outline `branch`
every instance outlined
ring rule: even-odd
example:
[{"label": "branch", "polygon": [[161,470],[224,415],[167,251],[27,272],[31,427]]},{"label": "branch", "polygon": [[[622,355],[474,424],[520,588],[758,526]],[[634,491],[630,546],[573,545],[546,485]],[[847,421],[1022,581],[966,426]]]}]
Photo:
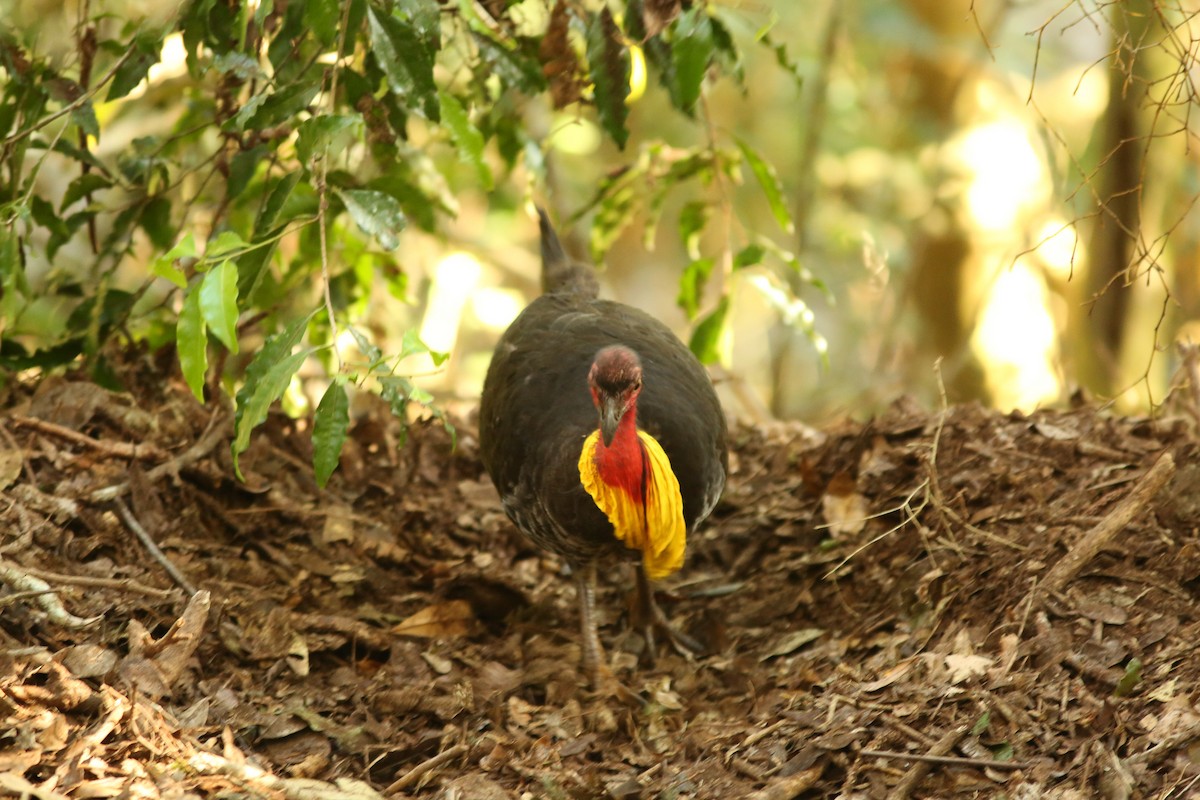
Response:
[{"label": "branch", "polygon": [[92,625],[101,620],[103,615],[87,618],[81,618],[67,611],[49,584],[45,581],[31,575],[11,563],[0,561],[0,581],[8,585],[14,590],[21,593],[28,593],[44,611],[52,622],[70,629],[81,629]]},{"label": "branch", "polygon": [[1175,460],[1169,451],[1163,453],[1156,462],[1143,476],[1139,484],[1102,520],[1084,535],[1049,571],[1035,590],[1043,599],[1046,594],[1059,591],[1075,578],[1082,568],[1157,495],[1175,472]]},{"label": "branch", "polygon": [[54,121],[80,108],[93,98],[108,82],[115,74],[118,69],[133,55],[134,50],[131,46],[113,65],[100,81],[94,85],[91,89],[58,111],[46,117],[39,120],[28,127],[10,136],[3,141],[3,146],[8,146],[47,126]]}]

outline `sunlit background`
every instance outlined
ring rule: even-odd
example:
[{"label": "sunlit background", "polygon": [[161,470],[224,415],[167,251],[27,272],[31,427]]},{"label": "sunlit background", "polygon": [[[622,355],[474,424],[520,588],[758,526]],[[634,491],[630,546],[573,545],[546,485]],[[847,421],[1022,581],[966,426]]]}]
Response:
[{"label": "sunlit background", "polygon": [[[462,413],[475,405],[492,345],[539,287],[534,202],[547,204],[575,254],[585,255],[589,217],[568,223],[605,175],[636,158],[642,142],[652,137],[683,147],[705,136],[751,142],[777,167],[799,226],[793,234],[775,226],[757,185],[719,183],[671,198],[649,252],[637,223],[615,242],[601,276],[605,294],[653,312],[687,338],[689,322],[676,303],[679,274],[689,257],[673,223],[684,201],[704,198],[731,215],[716,214],[697,246],[711,256],[765,234],[828,287],[828,297],[804,281],[786,287],[779,269],[755,267],[729,275],[732,309],[716,375],[730,413],[750,419],[866,417],[906,392],[932,406],[939,402],[936,361],[951,402],[979,400],[1008,411],[1061,403],[1074,392],[1129,410],[1146,410],[1164,402],[1176,367],[1175,339],[1200,326],[1200,213],[1190,212],[1200,188],[1197,139],[1186,111],[1200,76],[1191,42],[1200,40],[1197,2],[1173,5],[1166,16],[1173,31],[1152,24],[1132,33],[1107,4],[987,4],[922,0],[834,2],[713,5],[745,49],[745,90],[724,84],[704,94],[700,126],[672,110],[663,91],[635,51],[629,127],[634,135],[622,153],[583,114],[551,112],[543,102],[520,109],[530,130],[541,134],[550,186],[521,169],[491,196],[468,185],[452,192],[457,213],[436,237],[408,229],[394,258],[407,280],[402,300],[383,281],[357,312],[357,324],[393,344],[412,329],[432,348],[454,354],[441,368],[418,356],[405,366],[425,387]],[[1139,230],[1124,232],[1129,251],[1115,253],[1112,234],[1126,223],[1098,209],[1113,192],[1104,170],[1126,156],[1137,159]],[[182,42],[174,35],[163,42],[162,60],[124,104],[185,74]],[[122,119],[97,147],[115,153],[148,129],[171,124],[167,119]],[[1110,131],[1119,115],[1137,121],[1136,154],[1120,153]],[[1124,72],[1113,69],[1110,54],[1135,33],[1141,36],[1136,64]],[[70,19],[70,8],[28,2],[13,13]],[[519,4],[532,31],[546,16],[542,0]],[[775,45],[782,43],[799,76],[781,68]],[[85,258],[85,251],[67,247],[58,258]],[[1150,47],[1174,39],[1184,51]],[[101,120],[120,109],[98,106]]]}]

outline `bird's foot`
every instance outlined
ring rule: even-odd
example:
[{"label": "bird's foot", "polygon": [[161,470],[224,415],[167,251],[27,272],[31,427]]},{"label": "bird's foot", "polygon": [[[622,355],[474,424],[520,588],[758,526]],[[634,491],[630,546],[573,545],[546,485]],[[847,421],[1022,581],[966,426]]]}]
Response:
[{"label": "bird's foot", "polygon": [[597,697],[605,699],[615,699],[626,705],[640,707],[647,706],[647,701],[636,692],[619,680],[608,666],[603,664],[588,672],[592,691]]},{"label": "bird's foot", "polygon": [[637,570],[638,610],[646,646],[647,657],[652,663],[656,653],[655,632],[662,633],[682,655],[692,654],[697,655],[704,653],[707,649],[703,643],[672,625],[654,598],[653,588],[640,564]]}]

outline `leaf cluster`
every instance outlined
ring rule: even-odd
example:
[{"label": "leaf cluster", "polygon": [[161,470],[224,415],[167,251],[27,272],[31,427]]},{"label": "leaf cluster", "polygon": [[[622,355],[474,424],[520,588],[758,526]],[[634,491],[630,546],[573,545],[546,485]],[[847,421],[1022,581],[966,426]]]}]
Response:
[{"label": "leaf cluster", "polygon": [[[236,408],[235,459],[308,359],[325,358],[330,384],[316,408],[314,467],[321,484],[333,473],[349,423],[347,383],[372,384],[402,419],[413,403],[446,420],[430,395],[397,370],[406,356],[424,353],[439,365],[446,355],[432,352],[412,333],[390,357],[356,328],[349,328],[361,359],[343,358],[338,329],[359,318],[373,289],[383,284],[396,298],[409,298],[401,247],[407,226],[437,233],[441,219],[457,214],[460,191],[491,192],[507,203],[518,167],[544,177],[546,142],[527,124],[523,109],[533,102],[592,115],[619,150],[630,142],[629,104],[636,65],[648,63],[676,109],[696,126],[706,81],[742,81],[741,57],[729,25],[704,3],[652,0],[597,4],[536,0],[518,3],[463,0],[314,0],[298,3],[191,0],[166,21],[124,20],[95,2],[74,33],[70,58],[39,53],[37,30],[0,32],[0,347],[0,367],[13,371],[84,364],[97,380],[114,380],[104,361],[111,347],[135,341],[176,348],[181,376],[198,399],[229,392]],[[647,139],[630,167],[603,185],[582,213],[595,210],[593,245],[600,256],[643,199],[653,228],[668,192],[691,181],[734,178],[744,164],[760,184],[782,229],[791,225],[778,176],[749,145],[699,147],[680,151]],[[697,254],[682,277],[680,304],[695,318],[714,262]],[[730,302],[726,292],[697,326],[692,346],[710,360]],[[679,231],[692,250],[710,212],[703,202],[694,202],[682,214]],[[735,269],[757,264],[771,249],[767,239],[748,244],[730,261]]]}]

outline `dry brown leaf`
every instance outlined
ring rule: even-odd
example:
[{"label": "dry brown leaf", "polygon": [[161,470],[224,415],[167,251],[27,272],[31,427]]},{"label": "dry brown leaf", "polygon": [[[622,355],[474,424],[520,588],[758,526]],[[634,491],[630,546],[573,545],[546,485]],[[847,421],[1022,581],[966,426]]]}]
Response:
[{"label": "dry brown leaf", "polygon": [[419,638],[441,638],[466,635],[475,618],[469,602],[462,600],[453,600],[446,602],[427,606],[404,620],[392,628],[393,633]]},{"label": "dry brown leaf", "polygon": [[944,657],[944,664],[948,672],[948,682],[953,685],[961,683],[973,677],[984,675],[993,665],[993,659],[976,655],[951,654]]},{"label": "dry brown leaf", "polygon": [[867,501],[857,490],[854,479],[844,472],[836,475],[831,481],[821,499],[822,509],[828,531],[833,538],[844,538],[858,534],[865,526],[869,515]]},{"label": "dry brown leaf", "polygon": [[578,101],[582,94],[582,83],[579,77],[580,72],[578,58],[569,40],[570,11],[565,0],[558,0],[552,11],[548,28],[539,46],[539,57],[542,63],[542,72],[549,82],[554,108],[559,109]]},{"label": "dry brown leaf", "polygon": [[815,640],[824,634],[824,630],[817,628],[805,628],[789,632],[780,637],[772,647],[758,659],[761,663],[772,658],[789,654],[803,646]]},{"label": "dry brown leaf", "polygon": [[908,659],[885,671],[881,677],[874,681],[861,684],[860,689],[866,692],[874,692],[891,685],[905,676],[911,669],[915,663],[915,659]]},{"label": "dry brown leaf", "polygon": [[6,489],[14,483],[20,475],[23,463],[21,451],[10,449],[0,450],[0,490]]}]

